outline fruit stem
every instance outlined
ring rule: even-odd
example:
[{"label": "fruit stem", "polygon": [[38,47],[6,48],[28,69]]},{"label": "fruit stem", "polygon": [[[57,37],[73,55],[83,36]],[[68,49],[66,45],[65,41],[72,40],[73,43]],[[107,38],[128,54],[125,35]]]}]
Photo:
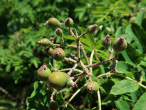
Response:
[{"label": "fruit stem", "polygon": [[70,76],[73,71],[75,71],[76,68],[78,64],[77,63],[71,68],[73,69],[69,69],[71,70],[66,74]]},{"label": "fruit stem", "polygon": [[77,46],[73,45],[62,45],[58,44],[54,44],[51,46],[59,47],[63,46],[64,47],[68,47],[77,48]]},{"label": "fruit stem", "polygon": [[60,36],[61,38],[61,46],[64,45],[64,40],[62,36]]},{"label": "fruit stem", "polygon": [[81,37],[87,33],[88,32],[83,32],[77,39],[77,40],[81,38]]},{"label": "fruit stem", "polygon": [[104,64],[105,63],[109,61],[113,61],[112,60],[117,58],[117,56],[115,56],[109,59],[107,59],[98,63],[97,63],[90,65],[85,66],[87,67],[91,67]]},{"label": "fruit stem", "polygon": [[98,97],[98,104],[99,110],[101,110],[101,100],[100,91],[98,89],[97,93]]},{"label": "fruit stem", "polygon": [[56,89],[54,89],[53,93],[52,93],[50,98],[50,102],[53,101],[53,98],[56,92]]},{"label": "fruit stem", "polygon": [[[94,49],[93,49],[90,56],[90,65],[92,65],[93,56],[94,54]],[[89,70],[90,70],[90,74],[92,74],[92,67],[90,67]]]},{"label": "fruit stem", "polygon": [[69,28],[70,33],[76,40],[76,37],[72,31],[70,27]]},{"label": "fruit stem", "polygon": [[[73,69],[71,68],[65,68],[67,69],[57,70],[62,72],[63,71],[67,71]],[[84,72],[78,69],[73,70],[81,73]]]},{"label": "fruit stem", "polygon": [[65,56],[64,60],[69,62],[69,61],[74,63],[78,62],[77,61],[70,58],[66,58]]},{"label": "fruit stem", "polygon": [[54,71],[57,71],[56,62],[57,61],[53,59],[53,63]]},{"label": "fruit stem", "polygon": [[83,46],[82,45],[81,41],[80,44],[81,50],[85,59],[87,65],[89,65],[88,59],[85,51]]}]

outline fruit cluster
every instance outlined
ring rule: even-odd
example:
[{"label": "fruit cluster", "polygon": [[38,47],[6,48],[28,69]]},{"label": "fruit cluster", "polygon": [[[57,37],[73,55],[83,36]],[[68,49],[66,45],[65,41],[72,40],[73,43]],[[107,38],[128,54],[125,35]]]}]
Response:
[{"label": "fruit cluster", "polygon": [[[115,39],[113,43],[112,44],[112,51],[110,47],[111,45],[111,39],[110,35],[106,35],[102,42],[103,47],[109,51],[110,53],[110,55],[108,59],[102,62],[97,63],[93,64],[90,65],[88,62],[87,55],[82,45],[83,45],[81,41],[80,43],[80,38],[86,34],[91,34],[95,32],[97,28],[97,25],[95,24],[88,26],[85,32],[78,36],[76,29],[74,34],[72,31],[72,26],[74,25],[74,21],[70,18],[69,17],[62,23],[58,20],[59,19],[53,18],[48,19],[44,25],[50,27],[48,28],[56,29],[56,35],[60,37],[61,39],[61,43],[59,44],[54,44],[51,40],[47,38],[43,38],[42,40],[38,41],[38,44],[44,46],[48,54],[52,56],[52,58],[56,61],[61,61],[65,60],[70,61],[75,63],[75,65],[70,69],[68,73],[63,72],[59,71],[51,71],[46,65],[42,65],[37,71],[38,79],[42,81],[45,81],[48,86],[54,88],[54,91],[62,89],[65,87],[78,87],[76,83],[80,78],[80,76],[85,76],[85,78],[87,74],[89,81],[89,83],[85,84],[87,91],[94,93],[99,91],[99,85],[96,81],[92,81],[91,75],[92,77],[93,73],[92,75],[92,69],[89,68],[97,65],[101,65],[109,61],[111,61],[115,64],[111,66],[113,67],[111,71],[114,72],[116,72],[116,64],[115,62],[117,58],[118,53],[119,53],[125,50],[127,46],[127,44],[126,40],[122,37]],[[63,35],[62,37],[63,32],[61,28],[60,29],[60,25],[62,25],[66,26],[70,33],[74,38],[76,40],[77,44],[76,46],[70,45],[65,45],[64,42]],[[68,58],[66,58],[66,54],[62,47],[64,47],[64,46],[68,47],[72,47],[77,49],[77,57],[76,55],[70,54],[74,59]],[[49,109],[52,110],[57,110],[58,108],[58,106],[56,102],[51,98],[50,102],[50,106]],[[71,76],[71,73],[79,66],[81,66],[83,70],[82,73],[78,74],[74,76]],[[86,66],[82,61],[80,53],[82,52],[84,57],[87,64]],[[115,52],[115,56],[112,57],[113,52]],[[78,78],[76,81],[72,81],[77,77]],[[53,93],[51,97],[55,96],[54,95]]]}]

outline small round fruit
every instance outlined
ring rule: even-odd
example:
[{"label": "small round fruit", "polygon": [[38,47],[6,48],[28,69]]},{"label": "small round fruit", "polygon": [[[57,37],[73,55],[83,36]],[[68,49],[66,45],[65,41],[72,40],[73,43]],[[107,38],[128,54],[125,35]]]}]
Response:
[{"label": "small round fruit", "polygon": [[102,41],[103,48],[104,46],[107,50],[109,46],[110,46],[111,42],[111,40],[110,35],[106,35],[104,39]]},{"label": "small round fruit", "polygon": [[51,101],[49,105],[49,110],[58,110],[58,105],[56,101]]},{"label": "small round fruit", "polygon": [[94,33],[97,28],[97,25],[95,24],[88,26],[86,32],[89,33]]},{"label": "small round fruit", "polygon": [[74,21],[70,18],[68,17],[65,21],[65,26],[68,27],[72,27],[74,23]]},{"label": "small round fruit", "polygon": [[44,38],[36,43],[40,44],[39,45],[47,46],[51,46],[53,44],[49,39],[45,38]]},{"label": "small round fruit", "polygon": [[55,50],[54,48],[53,58],[54,60],[59,61],[63,60],[65,56],[65,53],[63,49],[61,48],[56,48]]},{"label": "small round fruit", "polygon": [[61,28],[57,28],[56,30],[56,34],[59,36],[63,36],[62,35],[63,32]]},{"label": "small round fruit", "polygon": [[50,18],[46,21],[45,25],[47,25],[52,28],[56,28],[61,25],[60,24],[60,23],[58,19],[54,18]]},{"label": "small round fruit", "polygon": [[86,87],[89,92],[93,93],[98,91],[99,89],[98,83],[93,81],[94,82],[90,82],[86,85],[88,86]]},{"label": "small round fruit", "polygon": [[125,37],[119,37],[121,38],[117,38],[113,43],[113,48],[116,53],[118,53],[124,51],[127,47],[127,41],[123,38]]},{"label": "small round fruit", "polygon": [[49,83],[51,86],[52,87],[56,89],[61,89],[66,85],[68,77],[66,74],[67,73],[61,72],[53,72],[49,77]]},{"label": "small round fruit", "polygon": [[37,75],[39,80],[44,81],[48,81],[48,78],[50,74],[51,76],[51,71],[50,70],[46,65],[42,65],[37,71]]}]

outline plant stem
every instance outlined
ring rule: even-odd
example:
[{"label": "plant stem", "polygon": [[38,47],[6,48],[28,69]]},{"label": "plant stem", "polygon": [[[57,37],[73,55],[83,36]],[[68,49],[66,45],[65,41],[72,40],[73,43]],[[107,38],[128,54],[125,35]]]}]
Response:
[{"label": "plant stem", "polygon": [[[71,68],[64,68],[66,69],[58,70],[62,72],[63,71],[67,71],[73,69]],[[78,69],[75,69],[73,70],[81,73],[84,72]]]},{"label": "plant stem", "polygon": [[50,101],[53,101],[53,98],[56,92],[56,90],[55,88],[52,94],[51,93]]},{"label": "plant stem", "polygon": [[57,61],[53,59],[53,63],[54,71],[57,71],[56,62]]},{"label": "plant stem", "polygon": [[66,74],[70,76],[73,71],[75,71],[76,68],[78,64],[76,63],[70,70],[70,71]]},{"label": "plant stem", "polygon": [[57,44],[53,44],[53,46],[59,47],[63,46],[64,47],[68,47],[77,48],[77,46],[73,45],[63,45]]},{"label": "plant stem", "polygon": [[101,100],[100,91],[98,89],[97,93],[98,97],[98,104],[99,110],[101,110]]},{"label": "plant stem", "polygon": [[[93,49],[90,56],[90,65],[92,65],[93,56],[94,54],[94,49]],[[92,67],[90,67],[89,70],[90,70],[90,74],[92,74]]]},{"label": "plant stem", "polygon": [[73,62],[74,63],[78,62],[77,61],[70,58],[66,58],[65,56],[64,60]]}]

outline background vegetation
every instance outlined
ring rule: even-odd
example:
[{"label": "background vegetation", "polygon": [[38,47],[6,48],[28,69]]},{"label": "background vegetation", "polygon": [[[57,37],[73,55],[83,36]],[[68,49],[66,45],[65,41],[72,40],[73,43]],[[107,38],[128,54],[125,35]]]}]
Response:
[{"label": "background vegetation", "polygon": [[[87,26],[92,24],[97,23],[98,27],[97,31],[93,35],[87,36],[81,41],[86,44],[84,44],[84,48],[88,51],[88,55],[95,47],[98,51],[98,60],[101,61],[107,58],[108,54],[104,49],[101,44],[101,40],[105,35],[110,34],[113,41],[117,37],[124,36],[128,43],[128,48],[123,52],[119,54],[118,63],[118,72],[127,77],[129,77],[139,82],[140,83],[145,84],[146,80],[146,42],[146,13],[145,15],[146,1],[144,0],[77,0],[9,0],[0,0],[0,69],[0,109],[10,109],[26,108],[26,98],[31,95],[33,90],[33,86],[34,82],[38,80],[36,74],[37,69],[43,64],[50,64],[53,58],[47,55],[43,48],[35,43],[45,37],[55,37],[55,41],[58,42],[61,40],[55,35],[55,31],[43,26],[46,20],[51,17],[55,17],[61,21],[63,19],[65,20],[68,16],[72,18],[76,24],[73,26],[82,32]],[[146,101],[143,97],[146,97],[145,91],[142,87],[136,86],[138,87],[131,92],[127,86],[127,91],[122,93],[113,94],[109,96],[112,86],[122,80],[121,78],[113,77],[107,79],[101,83],[101,95],[103,100],[103,110],[116,108],[120,110],[128,110],[136,107],[144,109]],[[77,109],[90,109],[97,105],[97,101],[93,101],[93,96],[85,91],[83,91],[72,101],[72,105]],[[94,74],[101,74],[106,73],[109,69],[109,63],[92,69]],[[74,44],[74,42],[69,35],[69,33],[64,28],[64,34],[65,42]],[[72,64],[62,64],[62,62],[58,62],[58,68],[62,69],[66,67],[71,67]],[[79,82],[79,88],[85,81],[84,79]],[[140,97],[144,99],[143,102],[138,102]],[[77,103],[78,98],[81,99],[81,102]],[[136,106],[137,103],[142,103],[142,105]],[[66,49],[66,52],[70,52],[70,49]],[[93,62],[98,62],[95,58]],[[73,88],[72,93],[76,90]],[[90,36],[92,39],[88,40]]]}]

